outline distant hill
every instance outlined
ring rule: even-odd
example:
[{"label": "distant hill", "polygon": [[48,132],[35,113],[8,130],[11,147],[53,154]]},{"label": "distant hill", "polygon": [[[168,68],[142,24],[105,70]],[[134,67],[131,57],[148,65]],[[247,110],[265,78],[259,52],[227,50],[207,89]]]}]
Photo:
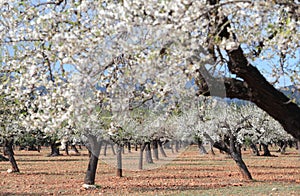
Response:
[{"label": "distant hill", "polygon": [[298,88],[294,85],[290,85],[290,86],[280,88],[279,90],[284,93],[287,97],[293,100],[295,100],[295,101],[299,106],[300,104],[300,89]]}]

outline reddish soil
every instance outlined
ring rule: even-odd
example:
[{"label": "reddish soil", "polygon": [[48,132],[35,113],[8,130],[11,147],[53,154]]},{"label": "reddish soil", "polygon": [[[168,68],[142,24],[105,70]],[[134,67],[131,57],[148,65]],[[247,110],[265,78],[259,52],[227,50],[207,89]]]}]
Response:
[{"label": "reddish soil", "polygon": [[114,167],[101,161],[99,163],[96,179],[96,183],[100,187],[93,190],[86,190],[81,187],[82,186],[86,168],[88,163],[88,154],[86,150],[81,150],[81,155],[77,156],[73,155],[69,156],[65,155],[56,157],[47,157],[48,148],[43,148],[41,153],[30,151],[15,151],[16,157],[21,173],[6,173],[10,166],[9,162],[0,162],[0,195],[82,195],[115,194],[123,195],[160,194],[169,194],[178,193],[184,190],[198,190],[236,186],[246,186],[264,183],[273,183],[300,184],[300,159],[299,152],[293,149],[288,149],[287,154],[282,155],[273,151],[271,152],[278,157],[258,157],[251,155],[248,150],[243,153],[244,160],[248,166],[251,173],[255,181],[245,181],[241,179],[241,176],[233,160],[226,155],[218,153],[214,156],[210,154],[206,155],[199,155],[197,148],[193,146],[182,152],[172,161],[155,169],[139,171],[125,170],[122,178],[115,177],[116,171]]}]

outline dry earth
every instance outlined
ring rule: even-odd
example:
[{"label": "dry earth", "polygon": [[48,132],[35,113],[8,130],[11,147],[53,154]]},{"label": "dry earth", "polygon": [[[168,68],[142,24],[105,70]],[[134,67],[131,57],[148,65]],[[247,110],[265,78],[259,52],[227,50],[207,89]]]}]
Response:
[{"label": "dry earth", "polygon": [[[262,187],[268,187],[269,191],[275,191],[274,195],[281,195],[281,193],[285,193],[289,195],[300,195],[300,157],[299,152],[293,149],[288,149],[287,154],[281,155],[273,150],[272,153],[278,157],[258,157],[251,155],[249,151],[245,151],[243,156],[255,181],[246,181],[242,180],[234,161],[227,156],[223,154],[218,153],[214,156],[210,154],[206,155],[199,155],[197,148],[195,146],[191,146],[175,156],[171,152],[167,152],[172,159],[156,161],[152,165],[152,169],[146,165],[147,170],[139,171],[132,169],[137,167],[136,162],[132,161],[132,168],[124,171],[124,178],[115,177],[115,168],[107,162],[100,161],[96,178],[97,189],[91,190],[86,190],[82,188],[83,180],[88,162],[88,155],[86,150],[81,150],[81,155],[77,156],[73,155],[69,156],[65,155],[56,157],[47,157],[48,148],[43,148],[41,153],[30,151],[15,151],[16,159],[19,165],[21,173],[6,173],[10,166],[9,162],[0,162],[0,195],[172,195],[176,194],[183,195],[214,194],[219,195],[227,194],[232,195],[239,194],[239,192],[231,192],[231,190],[240,191],[239,187],[243,188],[240,195],[252,194],[254,190],[260,195],[267,194]],[[125,158],[124,163],[126,168],[131,159],[125,154]],[[276,193],[277,189],[282,189],[283,192]],[[132,152],[132,154],[137,154],[137,152]]]}]

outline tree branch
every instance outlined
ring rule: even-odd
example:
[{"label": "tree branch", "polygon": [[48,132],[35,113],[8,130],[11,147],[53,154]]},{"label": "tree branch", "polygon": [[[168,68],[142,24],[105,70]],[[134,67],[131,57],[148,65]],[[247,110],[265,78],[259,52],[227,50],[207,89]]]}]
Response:
[{"label": "tree branch", "polygon": [[[231,79],[232,83],[225,82],[226,92],[227,96],[231,98],[238,98],[251,101],[255,103],[259,107],[265,111],[282,125],[285,130],[296,138],[300,140],[300,108],[296,104],[292,102],[281,92],[269,83],[256,67],[253,66],[247,59],[240,45],[239,46],[230,50],[226,50],[229,60],[227,66],[230,72],[243,80],[244,81],[236,80],[232,80]],[[210,37],[220,36],[221,39],[228,39],[231,35],[234,39],[236,37],[234,33],[229,33],[228,29],[230,25],[228,18],[224,17],[221,23],[216,24],[217,31],[211,31],[212,35]],[[203,81],[203,78],[207,79],[204,71],[202,75],[199,74],[199,81]],[[216,0],[211,0],[208,2],[212,5],[218,4],[220,2]],[[206,92],[204,95],[212,95]],[[241,94],[242,92],[246,92],[246,94]],[[232,87],[230,92],[228,90]],[[235,87],[241,87],[239,88],[233,88]],[[208,77],[208,82],[210,79]]]}]

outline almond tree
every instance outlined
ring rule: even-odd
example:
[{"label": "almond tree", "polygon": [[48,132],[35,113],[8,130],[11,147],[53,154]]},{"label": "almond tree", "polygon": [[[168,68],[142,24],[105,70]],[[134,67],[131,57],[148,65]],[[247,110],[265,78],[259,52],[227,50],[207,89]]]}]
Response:
[{"label": "almond tree", "polygon": [[243,130],[247,129],[248,131],[249,127],[246,123],[247,120],[251,118],[251,116],[243,116],[239,108],[235,105],[229,105],[221,101],[214,100],[206,103],[202,110],[201,114],[198,110],[192,109],[189,111],[187,113],[185,121],[188,129],[192,129],[196,136],[204,138],[213,144],[213,148],[214,147],[225,152],[232,157],[232,158],[236,163],[244,179],[252,180],[252,176],[242,158],[241,147],[243,143],[239,136]]},{"label": "almond tree", "polygon": [[[299,85],[299,65],[290,59],[297,58],[299,47],[299,7],[295,2],[271,1],[264,2],[247,0],[239,1],[216,0],[204,1],[183,0],[145,1],[132,0],[99,2],[86,0],[80,1],[0,1],[1,73],[9,73],[15,77],[9,90],[11,99],[17,99],[28,113],[21,124],[26,130],[37,128],[47,133],[64,132],[68,125],[73,126],[89,139],[91,146],[95,147],[94,155],[98,155],[97,138],[105,130],[98,121],[101,117],[101,110],[115,100],[113,96],[122,86],[122,81],[133,81],[129,88],[142,84],[147,88],[146,97],[155,92],[163,97],[168,97],[170,90],[179,94],[187,82],[197,86],[194,90],[203,95],[245,99],[253,102],[281,123],[285,130],[296,138],[300,140],[300,108],[274,87],[281,75],[290,76],[295,85]],[[92,162],[91,168],[95,173],[97,156],[91,156]],[[95,175],[90,175],[85,184],[94,184]],[[260,62],[270,65],[270,69],[264,70]],[[133,98],[135,94],[129,94],[125,99]],[[272,74],[261,74],[272,69]]]},{"label": "almond tree", "polygon": [[259,153],[256,147],[257,142],[263,146],[264,152],[263,156],[271,156],[270,152],[268,148],[268,144],[273,144],[279,141],[284,141],[291,140],[293,137],[285,132],[282,126],[275,120],[265,112],[256,106],[252,104],[248,104],[240,107],[241,112],[244,116],[251,115],[251,118],[246,121],[251,128],[243,131],[239,134],[240,140],[250,140],[250,147],[252,146],[253,150],[257,156]]}]

